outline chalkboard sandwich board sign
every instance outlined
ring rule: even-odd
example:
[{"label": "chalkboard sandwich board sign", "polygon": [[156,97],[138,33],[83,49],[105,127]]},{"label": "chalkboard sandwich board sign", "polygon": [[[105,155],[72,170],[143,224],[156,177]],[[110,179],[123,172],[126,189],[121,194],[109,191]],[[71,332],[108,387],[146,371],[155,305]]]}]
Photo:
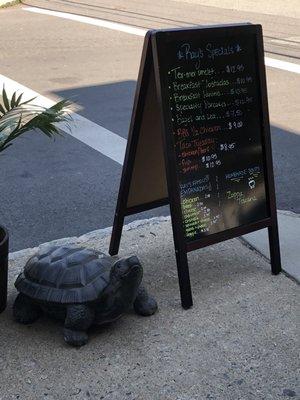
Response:
[{"label": "chalkboard sandwich board sign", "polygon": [[272,273],[277,274],[281,271],[272,159],[263,48],[261,25],[240,24],[200,28],[196,27],[170,30],[149,31],[145,38],[124,166],[121,182],[110,247],[110,255],[118,252],[122,229],[125,216],[167,204],[170,208],[182,304],[185,309],[193,306],[187,258],[187,252],[267,227],[269,237]]}]

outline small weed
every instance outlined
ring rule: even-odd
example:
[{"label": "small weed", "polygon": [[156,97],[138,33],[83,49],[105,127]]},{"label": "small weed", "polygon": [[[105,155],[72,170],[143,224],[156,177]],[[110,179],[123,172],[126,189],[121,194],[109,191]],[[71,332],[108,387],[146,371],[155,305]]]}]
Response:
[{"label": "small weed", "polygon": [[0,5],[0,9],[3,8],[7,8],[21,3],[21,0],[12,0],[14,1],[10,1],[4,4]]}]

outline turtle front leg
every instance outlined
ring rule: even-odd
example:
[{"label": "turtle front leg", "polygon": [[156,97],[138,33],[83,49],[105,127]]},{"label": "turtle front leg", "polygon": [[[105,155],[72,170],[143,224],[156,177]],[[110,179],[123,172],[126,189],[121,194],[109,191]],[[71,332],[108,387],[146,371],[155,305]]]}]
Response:
[{"label": "turtle front leg", "polygon": [[156,300],[150,295],[148,293],[144,286],[140,286],[135,300],[134,303],[134,309],[137,314],[144,316],[148,316],[152,315],[156,312],[158,308]]},{"label": "turtle front leg", "polygon": [[66,317],[64,327],[64,338],[65,342],[71,345],[76,346],[80,346],[85,345],[88,341],[88,336],[86,331],[92,324],[94,320],[94,311],[89,307],[85,305],[78,304],[74,305],[67,306],[67,310]]},{"label": "turtle front leg", "polygon": [[41,316],[42,312],[41,308],[33,301],[28,297],[25,295],[21,293],[19,293],[15,300],[13,307],[13,315],[16,321],[23,324],[30,324],[34,322]]}]

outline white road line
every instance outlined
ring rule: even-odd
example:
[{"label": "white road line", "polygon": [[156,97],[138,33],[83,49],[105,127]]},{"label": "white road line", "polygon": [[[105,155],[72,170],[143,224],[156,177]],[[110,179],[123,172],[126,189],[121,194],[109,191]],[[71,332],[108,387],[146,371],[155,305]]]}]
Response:
[{"label": "white road line", "polygon": [[[135,35],[141,36],[145,36],[147,29],[143,29],[124,24],[111,22],[99,19],[89,17],[81,16],[75,14],[53,11],[45,9],[41,9],[34,7],[23,7],[22,9],[26,11],[58,17],[93,25],[101,27],[119,31],[124,32]],[[266,66],[286,71],[295,73],[300,74],[300,65],[268,57],[265,57],[265,64]]]},{"label": "white road line", "polygon": [[267,57],[265,57],[265,64],[266,66],[279,69],[295,73],[300,74],[300,65],[298,64],[288,62],[280,60]]},{"label": "white road line", "polygon": [[147,30],[120,23],[111,22],[104,20],[68,13],[54,11],[32,7],[23,7],[23,10],[35,13],[43,14],[62,18],[84,23],[97,26],[119,31],[140,36],[145,36]]},{"label": "white road line", "polygon": [[[69,134],[94,149],[123,166],[127,140],[99,125],[71,111],[72,121],[69,123],[70,127],[64,124],[60,124],[58,125],[61,130]],[[24,99],[36,98],[33,103],[48,108],[55,104],[55,101],[43,96],[32,90],[0,74],[0,89],[5,85],[6,92],[11,96],[13,92],[18,91],[18,93],[24,93]]]}]

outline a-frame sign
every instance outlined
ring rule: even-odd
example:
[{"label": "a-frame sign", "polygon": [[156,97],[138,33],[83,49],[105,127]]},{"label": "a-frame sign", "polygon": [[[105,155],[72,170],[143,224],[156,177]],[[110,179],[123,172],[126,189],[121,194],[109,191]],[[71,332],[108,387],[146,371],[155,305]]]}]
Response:
[{"label": "a-frame sign", "polygon": [[126,216],[169,204],[171,216],[182,306],[187,309],[193,305],[187,257],[188,252],[260,229],[268,227],[272,273],[277,275],[281,270],[273,171],[261,25],[239,24],[201,28],[149,31],[145,38],[123,170],[109,251],[112,256],[118,253],[124,220]]}]

